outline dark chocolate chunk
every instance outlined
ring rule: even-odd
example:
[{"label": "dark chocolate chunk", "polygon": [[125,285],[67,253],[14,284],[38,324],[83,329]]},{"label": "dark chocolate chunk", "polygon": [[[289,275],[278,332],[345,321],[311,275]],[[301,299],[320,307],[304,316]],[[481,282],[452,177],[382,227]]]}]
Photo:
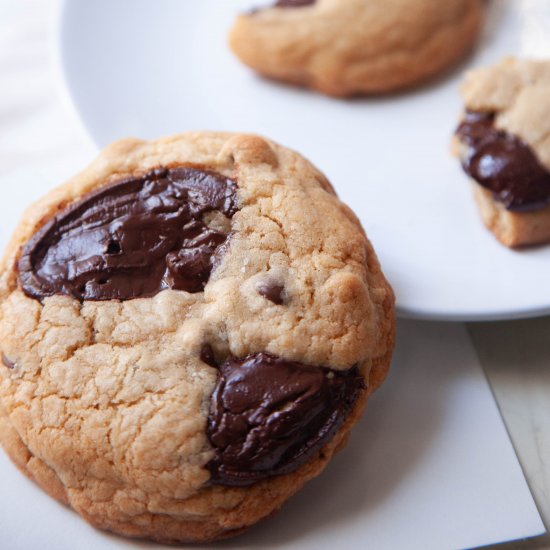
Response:
[{"label": "dark chocolate chunk", "polygon": [[218,366],[213,349],[209,344],[204,344],[201,349],[200,357],[203,362],[213,367],[217,368]]},{"label": "dark chocolate chunk", "polygon": [[493,197],[511,211],[528,211],[542,208],[550,203],[550,172],[543,167],[530,146],[517,137],[495,128],[495,114],[469,111],[457,130],[457,137],[468,148],[462,162],[464,170],[483,187],[493,192]]},{"label": "dark chocolate chunk", "polygon": [[16,365],[13,361],[12,361],[3,353],[2,352],[1,357],[2,363],[9,369],[14,369]]},{"label": "dark chocolate chunk", "polygon": [[302,7],[309,6],[315,4],[316,0],[278,0],[275,5],[277,7],[291,8],[294,7]]},{"label": "dark chocolate chunk", "polygon": [[[296,8],[310,6],[316,3],[317,0],[277,0],[271,7],[288,8]],[[254,8],[248,11],[248,15],[254,15],[258,13],[262,12],[267,8]]]},{"label": "dark chocolate chunk", "polygon": [[220,366],[220,377],[212,397],[207,433],[217,455],[208,465],[213,483],[229,486],[246,486],[268,477],[293,472],[310,459],[332,438],[345,421],[364,387],[364,379],[356,367],[344,372],[292,362],[261,352],[243,359],[230,359]]},{"label": "dark chocolate chunk", "polygon": [[284,302],[284,286],[278,284],[271,281],[261,281],[256,287],[259,294],[277,305],[282,305]]},{"label": "dark chocolate chunk", "polygon": [[227,235],[206,226],[202,215],[217,210],[230,219],[237,211],[235,182],[217,173],[185,167],[167,169],[157,169],[141,177],[126,179],[104,187],[63,211],[36,233],[25,246],[18,266],[21,285],[28,296],[38,299],[57,294],[65,294],[80,300],[125,300],[152,296],[167,288],[195,293],[203,290],[210,277],[216,252],[227,239]]}]

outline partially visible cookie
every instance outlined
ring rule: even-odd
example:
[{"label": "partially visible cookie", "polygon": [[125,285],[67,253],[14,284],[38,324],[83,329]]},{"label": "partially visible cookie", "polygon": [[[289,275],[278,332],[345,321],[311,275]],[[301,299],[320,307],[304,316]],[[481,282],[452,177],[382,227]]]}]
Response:
[{"label": "partially visible cookie", "polygon": [[122,534],[168,542],[207,541],[235,535],[274,512],[309,480],[318,475],[346,441],[370,394],[381,385],[388,369],[394,341],[394,297],[357,218],[336,196],[326,177],[298,154],[257,136],[213,133],[192,133],[151,142],[124,140],[106,149],[92,165],[68,183],[55,190],[27,211],[0,265],[0,442],[18,467],[52,496],[67,504],[95,526]]},{"label": "partially visible cookie", "polygon": [[231,32],[230,44],[234,52],[244,63],[263,75],[295,84],[310,87],[332,96],[347,96],[385,93],[413,86],[440,72],[460,59],[472,48],[481,28],[484,12],[484,0],[279,0],[273,7],[256,10],[238,17]]},{"label": "partially visible cookie", "polygon": [[463,167],[473,180],[476,198],[484,223],[504,245],[511,247],[516,247],[550,242],[550,61],[530,61],[509,58],[492,67],[471,71],[467,76],[462,89],[466,108],[465,114],[456,134],[456,140]]}]

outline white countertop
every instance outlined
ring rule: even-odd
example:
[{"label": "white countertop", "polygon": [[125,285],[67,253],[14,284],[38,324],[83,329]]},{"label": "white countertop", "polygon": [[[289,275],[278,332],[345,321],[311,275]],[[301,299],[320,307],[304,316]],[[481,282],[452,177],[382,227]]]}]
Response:
[{"label": "white countertop", "polygon": [[[28,178],[47,176],[54,179],[52,186],[67,178],[93,158],[96,150],[87,139],[74,116],[61,104],[49,62],[48,25],[54,0],[0,0],[0,183],[3,193],[25,193],[25,188],[18,184]],[[550,529],[550,337],[550,318],[532,320],[469,325],[469,331],[487,375],[546,526]],[[550,536],[540,539],[498,546],[507,549],[550,549]],[[1,221],[12,228],[22,212],[13,212],[8,220]]]}]

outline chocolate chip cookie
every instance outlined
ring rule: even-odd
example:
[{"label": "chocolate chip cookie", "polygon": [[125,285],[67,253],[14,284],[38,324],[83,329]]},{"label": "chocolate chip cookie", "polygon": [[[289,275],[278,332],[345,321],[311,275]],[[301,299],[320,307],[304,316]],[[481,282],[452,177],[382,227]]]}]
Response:
[{"label": "chocolate chip cookie", "polygon": [[94,526],[121,534],[166,542],[207,541],[235,535],[278,510],[287,499],[323,470],[336,451],[343,447],[370,394],[382,384],[388,368],[394,340],[394,298],[370,244],[352,211],[339,201],[327,179],[300,155],[257,136],[211,133],[192,133],[152,142],[125,140],[108,147],[90,167],[28,209],[0,265],[0,441],[17,466],[48,493],[73,508]]},{"label": "chocolate chip cookie", "polygon": [[230,45],[234,52],[246,65],[266,76],[315,89],[330,96],[344,96],[387,93],[413,86],[443,71],[468,53],[475,42],[482,25],[485,3],[480,0],[279,0],[274,6],[249,12],[238,17],[230,34]]},{"label": "chocolate chip cookie", "polygon": [[474,183],[475,197],[485,224],[504,245],[514,247],[550,242],[550,62],[520,60],[509,58],[495,66],[473,71],[467,75],[463,88],[466,110],[456,134],[456,143],[463,167]]}]

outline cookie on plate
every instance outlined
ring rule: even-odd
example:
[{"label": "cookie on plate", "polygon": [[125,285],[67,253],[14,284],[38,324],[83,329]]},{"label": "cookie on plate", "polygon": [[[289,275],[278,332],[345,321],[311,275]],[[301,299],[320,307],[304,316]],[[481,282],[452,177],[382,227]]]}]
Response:
[{"label": "cookie on plate", "polygon": [[505,246],[516,247],[550,242],[550,62],[521,60],[509,58],[494,66],[472,71],[467,75],[462,89],[466,107],[465,114],[456,134],[456,144],[464,169],[473,181],[475,197],[484,223]]},{"label": "cookie on plate", "polygon": [[266,76],[315,89],[330,96],[347,96],[385,93],[411,87],[441,72],[464,56],[473,46],[481,28],[484,14],[484,0],[279,0],[274,6],[239,15],[231,32],[230,43],[233,51],[246,65]]},{"label": "cookie on plate", "polygon": [[192,133],[152,142],[125,140],[108,147],[89,168],[27,210],[0,266],[0,441],[18,467],[53,497],[69,505],[95,526],[121,534],[167,542],[206,541],[234,535],[273,513],[309,480],[318,475],[345,442],[371,394],[385,379],[394,342],[394,296],[357,218],[336,196],[326,177],[299,155],[261,137],[218,133]]}]

